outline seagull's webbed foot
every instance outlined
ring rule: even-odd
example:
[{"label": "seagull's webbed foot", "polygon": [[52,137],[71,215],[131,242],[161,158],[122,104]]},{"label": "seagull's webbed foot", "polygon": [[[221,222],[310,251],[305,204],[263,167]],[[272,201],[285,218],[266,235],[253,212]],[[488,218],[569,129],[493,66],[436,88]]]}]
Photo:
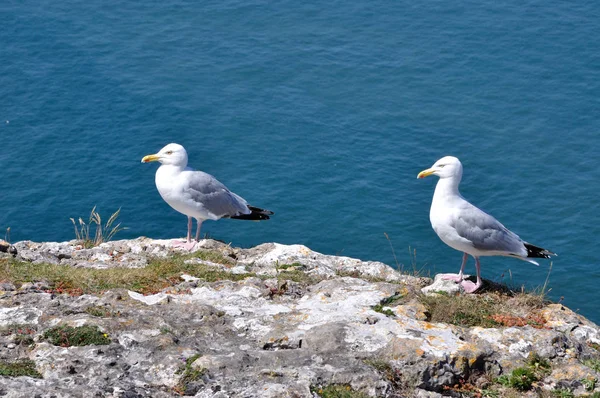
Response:
[{"label": "seagull's webbed foot", "polygon": [[448,280],[456,282],[454,283],[458,283],[462,282],[463,278],[461,274],[442,274],[442,279],[444,280]]},{"label": "seagull's webbed foot", "polygon": [[185,249],[185,250],[192,251],[197,243],[195,240],[188,241],[186,240],[172,240],[172,246],[175,247],[181,247]]},{"label": "seagull's webbed foot", "polygon": [[481,287],[481,283],[472,283],[474,282],[467,280],[465,280],[461,282],[461,285],[466,293],[473,293]]}]

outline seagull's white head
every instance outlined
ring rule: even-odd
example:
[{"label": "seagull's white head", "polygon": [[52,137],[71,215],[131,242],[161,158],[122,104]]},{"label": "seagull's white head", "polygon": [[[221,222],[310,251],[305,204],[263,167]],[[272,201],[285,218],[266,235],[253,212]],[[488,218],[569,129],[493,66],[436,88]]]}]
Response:
[{"label": "seagull's white head", "polygon": [[187,166],[188,158],[187,153],[184,147],[178,144],[174,143],[170,143],[161,149],[158,153],[151,155],[144,156],[141,161],[143,163],[158,161],[162,164],[169,165],[173,165],[178,166],[184,168]]},{"label": "seagull's white head", "polygon": [[435,175],[441,178],[458,178],[459,181],[462,176],[462,165],[458,158],[451,156],[445,156],[434,163],[432,167],[428,169],[422,171],[418,174],[417,178],[423,178],[431,175]]}]

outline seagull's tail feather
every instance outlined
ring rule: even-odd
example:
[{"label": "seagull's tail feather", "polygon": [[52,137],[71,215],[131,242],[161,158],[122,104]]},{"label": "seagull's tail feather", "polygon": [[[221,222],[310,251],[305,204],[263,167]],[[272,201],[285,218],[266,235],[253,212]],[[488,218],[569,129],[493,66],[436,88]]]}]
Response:
[{"label": "seagull's tail feather", "polygon": [[524,242],[524,245],[527,250],[527,257],[530,258],[544,258],[549,259],[552,255],[556,256],[556,253],[554,253],[550,251],[534,245]]},{"label": "seagull's tail feather", "polygon": [[270,219],[270,215],[275,214],[271,211],[248,205],[248,207],[251,212],[248,214],[241,214],[229,217],[233,219],[252,220],[266,220]]}]

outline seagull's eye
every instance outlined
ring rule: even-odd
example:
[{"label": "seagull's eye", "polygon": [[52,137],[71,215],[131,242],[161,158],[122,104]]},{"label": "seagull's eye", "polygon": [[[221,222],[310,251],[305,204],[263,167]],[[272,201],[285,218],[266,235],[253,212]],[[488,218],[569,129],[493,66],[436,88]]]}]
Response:
[{"label": "seagull's eye", "polygon": [[440,168],[442,168],[446,166],[445,164],[442,164],[437,166]]},{"label": "seagull's eye", "polygon": [[172,151],[167,151],[166,154],[168,155],[170,155],[174,152]]}]

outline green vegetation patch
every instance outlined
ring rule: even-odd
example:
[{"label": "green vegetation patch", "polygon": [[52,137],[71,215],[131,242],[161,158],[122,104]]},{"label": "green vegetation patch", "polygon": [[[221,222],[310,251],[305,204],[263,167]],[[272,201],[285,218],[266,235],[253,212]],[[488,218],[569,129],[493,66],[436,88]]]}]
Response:
[{"label": "green vegetation patch", "polygon": [[591,376],[580,380],[586,391],[593,391],[596,387],[597,382],[598,380],[594,377]]},{"label": "green vegetation patch", "polygon": [[421,303],[426,307],[429,321],[448,323],[460,326],[470,327],[474,326],[491,327],[500,326],[490,317],[495,313],[494,302],[492,301],[483,299],[479,296],[456,295],[458,296],[440,295],[427,295],[420,298]]},{"label": "green vegetation patch", "polygon": [[322,387],[311,386],[311,392],[316,394],[322,398],[368,398],[369,396],[361,392],[356,391],[352,389],[349,385],[334,385],[336,384]]},{"label": "green vegetation patch", "polygon": [[514,369],[509,375],[500,376],[497,380],[502,385],[516,389],[520,391],[526,391],[531,389],[533,382],[537,381],[538,379],[532,370],[524,367]]},{"label": "green vegetation patch", "polygon": [[35,334],[36,330],[35,325],[27,324],[10,324],[0,328],[0,336],[8,336],[14,334],[26,334],[28,335]]},{"label": "green vegetation patch", "polygon": [[404,292],[397,292],[393,294],[393,295],[383,299],[380,302],[381,305],[388,306],[392,306],[400,303],[403,302],[406,295]]},{"label": "green vegetation patch", "polygon": [[290,268],[300,268],[304,265],[298,262],[293,262],[295,263],[287,264],[276,264],[276,269],[279,270],[286,270]]},{"label": "green vegetation patch", "polygon": [[199,251],[190,255],[174,255],[168,258],[153,258],[145,268],[127,268],[117,267],[105,269],[81,268],[73,268],[72,266],[55,264],[35,264],[9,259],[0,259],[0,280],[4,280],[19,286],[26,282],[47,281],[56,293],[65,293],[75,295],[100,293],[107,290],[121,288],[135,291],[144,294],[156,293],[166,288],[182,282],[180,275],[184,273],[194,276],[209,282],[221,280],[242,280],[256,274],[234,274],[209,265],[186,263],[185,261],[193,257],[224,264],[231,264],[231,260],[216,251]]},{"label": "green vegetation patch", "polygon": [[228,265],[234,265],[235,261],[230,257],[224,255],[220,252],[215,250],[198,250],[190,254],[180,256],[184,259],[188,259],[195,258],[205,261],[207,261],[219,264]]},{"label": "green vegetation patch", "polygon": [[[497,378],[496,382],[511,389],[517,390],[520,392],[531,390],[534,383],[542,379],[551,373],[551,364],[547,359],[540,357],[536,352],[531,352],[524,366],[513,369],[510,374],[503,375]],[[487,391],[494,391],[493,386]],[[552,393],[554,395],[557,390]],[[509,392],[508,396],[512,396]]]},{"label": "green vegetation patch", "polygon": [[109,307],[103,306],[90,306],[85,309],[85,312],[90,315],[97,317],[103,318],[114,317],[120,316],[120,312],[111,310]]},{"label": "green vegetation patch", "polygon": [[361,279],[372,283],[385,282],[395,284],[402,283],[397,281],[387,281],[386,279],[368,275],[363,274],[356,270],[352,271],[337,270],[336,275],[340,277],[349,277]]},{"label": "green vegetation patch", "polygon": [[556,389],[552,391],[552,395],[555,397],[564,398],[575,398],[575,394],[570,390],[566,388],[561,388],[563,389]]},{"label": "green vegetation patch", "polygon": [[372,307],[372,309],[376,312],[382,313],[383,314],[389,317],[391,317],[395,316],[395,314],[392,310],[388,308],[383,308],[385,307],[381,304],[378,304]]},{"label": "green vegetation patch", "polygon": [[598,359],[587,359],[589,360],[584,360],[582,363],[586,366],[590,368],[596,372],[600,373],[600,360]]},{"label": "green vegetation patch", "polygon": [[543,328],[546,321],[536,313],[546,304],[543,297],[534,294],[522,293],[508,294],[492,292],[478,295],[451,295],[445,294],[423,295],[419,297],[420,302],[426,307],[429,321],[445,323],[468,327],[478,326],[483,327],[520,326],[528,325],[539,328]]},{"label": "green vegetation patch", "polygon": [[400,391],[407,386],[402,382],[401,377],[401,373],[396,371],[390,364],[390,363],[380,358],[371,358],[363,360],[365,364],[373,368],[386,379],[390,382],[395,391]]},{"label": "green vegetation patch", "polygon": [[551,366],[550,362],[546,359],[541,357],[536,352],[531,352],[528,357],[527,363],[526,363],[529,368],[540,377],[543,376],[551,374]]},{"label": "green vegetation patch", "polygon": [[277,280],[288,280],[304,284],[312,284],[317,283],[323,279],[316,278],[302,271],[295,269],[290,269],[282,271],[277,273]]},{"label": "green vegetation patch", "polygon": [[36,331],[35,325],[21,324],[12,324],[4,327],[0,328],[0,336],[7,336],[14,335],[14,343],[23,346],[28,346],[33,344],[34,342],[33,336],[35,335]]},{"label": "green vegetation patch", "polygon": [[98,345],[107,345],[111,343],[111,339],[109,338],[108,334],[101,332],[97,326],[85,325],[78,327],[74,327],[64,325],[51,328],[44,333],[43,338],[47,340],[53,345],[65,347],[75,346]]},{"label": "green vegetation patch", "polygon": [[35,378],[42,378],[42,376],[36,369],[34,361],[27,359],[23,359],[15,361],[0,361],[0,376],[16,377],[21,376],[27,376]]},{"label": "green vegetation patch", "polygon": [[200,354],[196,354],[188,358],[187,358],[184,365],[180,366],[176,373],[182,375],[176,387],[175,386],[175,391],[182,395],[187,394],[188,386],[189,384],[199,380],[206,372],[206,368],[196,368],[191,365],[202,355]]}]

